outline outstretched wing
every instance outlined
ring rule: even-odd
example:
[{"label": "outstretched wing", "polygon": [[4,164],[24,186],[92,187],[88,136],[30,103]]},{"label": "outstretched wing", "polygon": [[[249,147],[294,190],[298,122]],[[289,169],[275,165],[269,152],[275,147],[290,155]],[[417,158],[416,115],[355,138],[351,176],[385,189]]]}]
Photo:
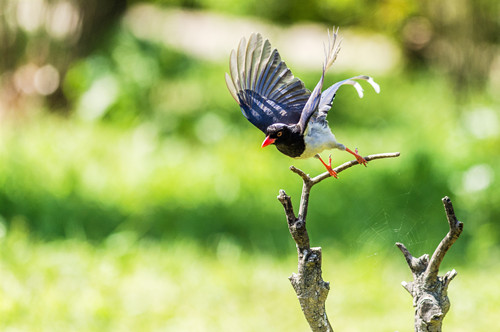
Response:
[{"label": "outstretched wing", "polygon": [[270,42],[259,34],[252,34],[247,43],[244,37],[240,42],[238,49],[231,52],[230,61],[230,75],[226,73],[225,77],[227,86],[234,99],[238,102],[245,117],[258,128],[265,133],[268,126],[275,123],[296,124],[299,120],[303,109],[311,94],[300,79],[294,77],[290,70],[281,59],[277,50],[271,48]]}]

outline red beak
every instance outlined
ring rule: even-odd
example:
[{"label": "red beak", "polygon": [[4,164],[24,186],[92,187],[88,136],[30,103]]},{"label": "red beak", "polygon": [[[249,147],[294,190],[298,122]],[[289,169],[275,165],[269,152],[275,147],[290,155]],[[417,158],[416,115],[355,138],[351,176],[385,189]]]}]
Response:
[{"label": "red beak", "polygon": [[271,138],[268,136],[267,135],[261,146],[263,148],[269,145],[274,143],[276,139]]}]

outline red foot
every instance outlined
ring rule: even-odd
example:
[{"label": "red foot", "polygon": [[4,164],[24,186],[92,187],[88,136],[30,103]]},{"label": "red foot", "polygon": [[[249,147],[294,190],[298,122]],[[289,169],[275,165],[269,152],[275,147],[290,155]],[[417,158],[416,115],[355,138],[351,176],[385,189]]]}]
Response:
[{"label": "red foot", "polygon": [[355,152],[346,147],[346,151],[350,153],[355,156],[355,157],[359,164],[361,164],[365,166],[365,167],[367,166],[367,162],[363,157],[358,154],[358,150],[356,147]]},{"label": "red foot", "polygon": [[337,172],[334,171],[331,166],[331,154],[329,157],[329,163],[327,164],[323,161],[319,155],[318,153],[316,156],[326,168],[330,175],[336,178],[338,178]]}]

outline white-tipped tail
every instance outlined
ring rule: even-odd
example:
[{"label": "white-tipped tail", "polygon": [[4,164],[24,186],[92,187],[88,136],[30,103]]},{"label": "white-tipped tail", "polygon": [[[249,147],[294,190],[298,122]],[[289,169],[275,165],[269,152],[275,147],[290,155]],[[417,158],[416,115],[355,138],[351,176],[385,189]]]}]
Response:
[{"label": "white-tipped tail", "polygon": [[368,77],[366,80],[373,88],[374,89],[376,93],[380,93],[380,88],[379,84],[374,81],[372,77]]},{"label": "white-tipped tail", "polygon": [[350,81],[349,84],[352,84],[352,85],[356,90],[360,98],[363,98],[364,94],[363,92],[364,92],[363,88],[362,87],[358,82],[352,81],[352,83]]}]

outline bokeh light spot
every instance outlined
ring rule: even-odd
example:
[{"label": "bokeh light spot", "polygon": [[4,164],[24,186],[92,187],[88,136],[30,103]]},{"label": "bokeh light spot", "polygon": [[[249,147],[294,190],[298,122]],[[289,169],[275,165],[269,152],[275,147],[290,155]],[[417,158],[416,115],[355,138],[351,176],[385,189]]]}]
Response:
[{"label": "bokeh light spot", "polygon": [[483,190],[487,188],[491,185],[494,176],[493,171],[489,165],[485,164],[480,164],[470,167],[463,175],[462,182],[464,191],[469,193],[476,192]]},{"label": "bokeh light spot", "polygon": [[56,91],[58,87],[60,82],[59,73],[56,68],[49,64],[42,67],[36,70],[34,74],[33,80],[34,86],[36,90],[39,94],[45,95],[49,95]]},{"label": "bokeh light spot", "polygon": [[465,113],[463,116],[463,122],[465,126],[476,138],[481,139],[498,136],[500,128],[499,121],[497,113],[493,110],[489,108],[484,107],[482,108],[478,108],[469,112]]}]

